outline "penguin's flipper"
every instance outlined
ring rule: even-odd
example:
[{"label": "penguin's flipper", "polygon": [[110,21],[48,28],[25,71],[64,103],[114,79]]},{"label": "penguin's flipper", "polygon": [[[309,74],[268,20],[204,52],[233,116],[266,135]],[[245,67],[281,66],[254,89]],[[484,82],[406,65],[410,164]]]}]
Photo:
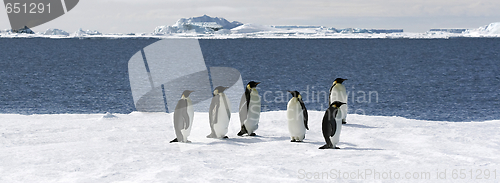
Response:
[{"label": "penguin's flipper", "polygon": [[249,109],[250,99],[251,99],[250,95],[251,91],[248,89],[245,90],[245,95],[246,103],[247,111]]},{"label": "penguin's flipper", "polygon": [[335,118],[336,115],[338,111],[338,109],[336,109],[331,112],[335,114],[331,115],[331,119],[332,118],[330,122],[331,122],[331,127],[332,131],[330,137],[333,137],[335,135],[337,127],[337,122]]},{"label": "penguin's flipper", "polygon": [[333,84],[330,89],[329,92],[329,96],[328,97],[329,101],[328,105],[332,105],[330,104],[334,101],[331,101],[331,94],[333,89],[336,84]]},{"label": "penguin's flipper", "polygon": [[[181,123],[182,130],[183,129],[188,129],[190,124],[189,123],[190,121],[189,116],[187,112],[187,109],[188,103],[186,99],[182,99],[180,100],[179,100],[177,105],[175,109],[174,116],[176,122],[174,123]],[[176,113],[178,114],[176,118],[175,116],[175,112]]]},{"label": "penguin's flipper", "polygon": [[[186,115],[188,119],[189,117],[187,113],[187,100],[185,99],[180,99],[177,104],[174,113],[174,127],[176,135],[177,138],[170,142],[177,142],[180,140],[181,142],[184,138],[181,131],[183,129],[188,129],[185,127],[186,123]],[[189,120],[187,123],[189,124]]]},{"label": "penguin's flipper", "polygon": [[332,130],[330,137],[333,137],[335,135],[337,127],[336,122],[336,121],[334,118],[333,121],[331,128],[332,126],[331,130]]},{"label": "penguin's flipper", "polygon": [[239,111],[239,116],[241,125],[244,125],[244,123],[248,116],[248,110],[247,103],[248,103],[246,99],[246,94],[242,95],[240,102]]},{"label": "penguin's flipper", "polygon": [[301,106],[303,112],[304,124],[306,129],[309,130],[308,125],[308,113],[304,103],[302,100],[303,99],[298,98],[300,99],[298,99]]},{"label": "penguin's flipper", "polygon": [[219,101],[220,95],[217,95],[212,98],[212,99],[209,110],[209,120],[211,127],[215,124],[217,124],[217,118],[219,107],[220,106]]},{"label": "penguin's flipper", "polygon": [[231,117],[230,107],[227,100],[226,101],[226,97],[222,97],[223,103],[226,109],[226,114],[228,115],[228,119],[232,118]]}]

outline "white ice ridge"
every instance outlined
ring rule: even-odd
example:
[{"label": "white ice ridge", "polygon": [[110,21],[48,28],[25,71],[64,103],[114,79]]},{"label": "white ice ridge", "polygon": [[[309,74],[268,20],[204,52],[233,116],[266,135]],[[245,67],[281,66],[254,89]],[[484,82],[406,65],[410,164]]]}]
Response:
[{"label": "white ice ridge", "polygon": [[110,38],[114,39],[127,38],[157,38],[162,39],[167,38],[186,38],[209,39],[255,38],[348,38],[399,38],[422,39],[429,39],[440,38],[444,39],[456,37],[500,37],[500,22],[493,23],[474,29],[435,29],[422,33],[417,33],[405,32],[401,29],[372,29],[350,28],[339,29],[331,27],[315,26],[291,25],[271,26],[252,23],[243,23],[235,21],[231,22],[223,18],[204,15],[199,17],[183,18],[179,19],[175,24],[158,26],[150,33],[108,33],[104,34],[98,31],[84,30],[80,29],[71,34],[66,34],[67,32],[57,29],[50,29],[42,33],[29,34],[23,33],[13,33],[10,29],[0,30],[0,38],[30,38],[35,37],[58,38]]},{"label": "white ice ridge", "polygon": [[[130,114],[117,114],[112,118],[103,118],[103,114],[68,114],[34,115],[0,114],[0,162],[0,182],[163,182],[167,180],[177,180],[185,182],[216,182],[223,180],[230,182],[261,182],[265,181],[278,182],[304,182],[304,180],[335,182],[398,182],[403,179],[407,182],[470,182],[472,169],[472,180],[479,178],[485,179],[484,172],[488,171],[490,180],[499,180],[500,150],[500,120],[480,122],[453,122],[416,120],[399,117],[368,116],[351,114],[347,117],[348,123],[343,127],[338,150],[323,150],[317,149],[325,143],[321,131],[321,121],[325,111],[309,111],[309,126],[304,143],[291,143],[287,126],[286,111],[262,112],[256,137],[240,137],[236,135],[240,128],[237,112],[232,114],[228,133],[229,139],[219,139],[205,138],[210,132],[208,113],[195,113],[193,127],[190,138],[192,143],[169,143],[175,136],[171,113],[148,113],[134,112]],[[468,179],[454,179],[451,174],[464,177],[460,173],[462,168]],[[338,171],[353,173],[339,179]],[[359,177],[358,170],[364,173]],[[393,179],[388,178],[390,171]],[[441,175],[445,170],[447,175]]]}]

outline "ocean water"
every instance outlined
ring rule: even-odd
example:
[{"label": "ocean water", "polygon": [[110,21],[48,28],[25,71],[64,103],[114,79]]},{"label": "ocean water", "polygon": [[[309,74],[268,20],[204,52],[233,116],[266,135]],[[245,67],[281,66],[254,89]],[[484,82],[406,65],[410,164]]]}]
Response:
[{"label": "ocean water", "polygon": [[[308,110],[325,110],[327,105],[327,93],[334,79],[338,77],[349,79],[344,83],[349,93],[349,113],[380,116],[398,116],[414,119],[445,121],[479,121],[500,119],[500,67],[500,39],[455,38],[451,39],[240,39],[200,40],[200,44],[207,67],[221,66],[234,68],[240,71],[244,83],[252,80],[260,82],[259,91],[262,98],[263,111],[286,110],[286,104],[291,96],[286,90],[298,90],[302,94]],[[128,113],[135,110],[128,78],[127,64],[130,57],[142,48],[157,41],[156,39],[0,39],[0,113],[40,114],[71,113]]]}]

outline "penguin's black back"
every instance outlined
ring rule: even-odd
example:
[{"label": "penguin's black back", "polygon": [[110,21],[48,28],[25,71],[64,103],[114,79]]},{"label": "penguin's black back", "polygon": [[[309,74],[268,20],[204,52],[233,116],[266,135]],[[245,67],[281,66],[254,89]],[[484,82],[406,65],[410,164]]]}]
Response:
[{"label": "penguin's black back", "polygon": [[331,137],[334,136],[337,128],[335,117],[338,111],[338,108],[333,107],[329,107],[326,111],[324,117],[323,116],[322,126],[323,134],[326,139],[327,136]]}]

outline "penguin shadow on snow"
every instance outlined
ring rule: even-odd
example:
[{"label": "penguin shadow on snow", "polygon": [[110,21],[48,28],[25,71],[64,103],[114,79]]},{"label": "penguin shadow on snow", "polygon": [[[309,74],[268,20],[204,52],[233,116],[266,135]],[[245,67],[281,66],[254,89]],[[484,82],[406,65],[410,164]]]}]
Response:
[{"label": "penguin shadow on snow", "polygon": [[368,126],[364,125],[358,124],[346,123],[348,124],[344,124],[342,125],[348,127],[361,128],[379,128],[377,127]]},{"label": "penguin shadow on snow", "polygon": [[386,149],[374,148],[363,148],[357,147],[358,145],[346,142],[339,142],[339,145],[346,146],[351,146],[349,147],[340,147],[340,150],[357,150],[361,151],[370,150],[384,150]]},{"label": "penguin shadow on snow", "polygon": [[[224,139],[220,139],[213,142],[210,142],[209,145],[222,144],[230,144],[242,146],[244,144],[262,143],[267,142],[279,141],[283,141],[289,139],[289,137],[281,137],[273,136],[269,137],[259,136],[257,135],[250,138],[244,137],[236,137]],[[263,140],[265,139],[270,139],[268,140]]]}]

